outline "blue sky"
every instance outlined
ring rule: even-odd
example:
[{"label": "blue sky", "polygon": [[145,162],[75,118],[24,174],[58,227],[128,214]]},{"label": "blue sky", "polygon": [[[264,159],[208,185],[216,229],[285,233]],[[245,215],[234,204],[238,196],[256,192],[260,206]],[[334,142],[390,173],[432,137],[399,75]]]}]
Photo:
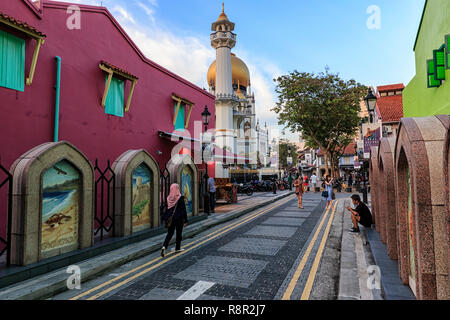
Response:
[{"label": "blue sky", "polygon": [[[257,117],[276,128],[276,116],[269,111],[277,101],[272,78],[295,70],[319,73],[329,66],[331,72],[338,73],[345,79],[354,79],[362,84],[375,86],[403,82],[406,86],[415,73],[413,47],[425,0],[239,0],[226,0],[225,11],[229,19],[236,24],[235,32],[239,38],[233,51],[249,66],[257,107]],[[215,51],[211,48],[209,39],[211,23],[217,19],[221,11],[221,0],[77,0],[73,2],[106,6],[144,53],[148,57],[201,87],[207,87],[206,74],[208,67],[215,58]],[[380,29],[368,29],[367,22],[373,13],[367,13],[367,9],[375,4],[380,10]]]}]

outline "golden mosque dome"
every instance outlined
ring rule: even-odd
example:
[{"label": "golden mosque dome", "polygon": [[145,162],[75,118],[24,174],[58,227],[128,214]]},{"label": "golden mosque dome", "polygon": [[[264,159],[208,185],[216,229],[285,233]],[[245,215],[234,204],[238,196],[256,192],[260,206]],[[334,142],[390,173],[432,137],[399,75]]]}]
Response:
[{"label": "golden mosque dome", "polygon": [[[241,86],[248,87],[250,82],[250,75],[249,70],[245,63],[235,55],[236,54],[231,53],[232,77],[232,82],[238,84],[238,82]],[[207,75],[208,86],[209,84],[211,87],[211,82],[215,87],[216,75],[216,61],[214,61],[209,68]]]}]

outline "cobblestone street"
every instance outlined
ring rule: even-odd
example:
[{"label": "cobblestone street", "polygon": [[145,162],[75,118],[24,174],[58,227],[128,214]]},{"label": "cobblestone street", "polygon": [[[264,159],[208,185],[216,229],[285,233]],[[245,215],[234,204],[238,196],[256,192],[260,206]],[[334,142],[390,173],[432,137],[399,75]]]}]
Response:
[{"label": "cobblestone street", "polygon": [[304,209],[298,209],[295,196],[291,196],[274,204],[243,216],[239,219],[218,226],[183,242],[183,252],[175,254],[171,245],[165,258],[160,258],[158,252],[146,257],[129,263],[96,279],[82,284],[82,290],[71,290],[52,298],[56,299],[162,300],[189,299],[209,300],[216,299],[262,300],[284,299],[286,290],[292,287],[290,299],[298,299],[303,290],[318,246],[314,245],[312,253],[308,259],[301,278],[292,284],[292,277],[302,257],[310,252],[305,250],[317,225],[325,211],[325,204],[319,194],[307,193],[304,200]]}]

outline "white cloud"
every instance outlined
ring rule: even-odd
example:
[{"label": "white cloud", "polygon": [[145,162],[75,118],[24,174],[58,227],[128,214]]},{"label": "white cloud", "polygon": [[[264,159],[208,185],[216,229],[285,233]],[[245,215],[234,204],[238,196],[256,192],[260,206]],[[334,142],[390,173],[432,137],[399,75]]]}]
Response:
[{"label": "white cloud", "polygon": [[150,8],[146,5],[139,1],[138,3],[137,1],[137,5],[144,10],[147,15],[151,20],[153,24],[155,23],[155,19],[154,14],[155,14],[154,10]]},{"label": "white cloud", "polygon": [[[188,80],[200,87],[208,88],[206,76],[209,65],[215,60],[215,51],[210,45],[207,30],[204,37],[198,36],[191,36],[183,37],[175,34],[167,29],[159,28],[155,21],[155,8],[159,6],[157,0],[137,0],[133,2],[152,20],[153,24],[139,23],[119,0],[71,0],[69,2],[92,5],[103,5],[109,8],[114,4],[110,10],[140,49],[149,59]],[[276,132],[281,130],[277,123],[277,117],[275,113],[269,110],[276,105],[275,84],[272,80],[283,74],[275,63],[254,55],[244,49],[236,49],[236,53],[247,65],[250,72],[252,88],[256,101],[256,112],[262,126],[266,121],[269,129],[274,130],[273,135],[278,136]],[[287,129],[285,134],[291,139],[291,135]],[[242,43],[237,46],[243,48]],[[68,0],[55,0],[59,2]],[[297,137],[292,134],[292,138]]]},{"label": "white cloud", "polygon": [[50,1],[63,2],[78,4],[82,4],[96,6],[101,6],[102,2],[101,0],[52,0]]},{"label": "white cloud", "polygon": [[238,55],[248,66],[250,74],[252,89],[255,95],[256,107],[256,115],[262,125],[266,121],[269,127],[277,126],[277,118],[275,113],[269,110],[276,105],[277,99],[275,91],[275,84],[273,80],[283,74],[276,64],[263,58],[257,57],[245,51],[238,51]]},{"label": "white cloud", "polygon": [[136,24],[136,22],[130,12],[129,12],[121,6],[119,5],[115,5],[112,10],[112,12],[116,12],[120,14],[120,17],[118,17],[119,22],[122,24],[126,23],[127,22],[131,22],[132,24]]},{"label": "white cloud", "polygon": [[173,72],[201,87],[206,87],[206,76],[209,65],[215,58],[215,52],[211,48],[206,46],[200,39],[193,37],[181,38],[167,31],[158,30],[157,28],[147,28],[128,26],[124,26],[126,31],[146,56],[150,59]]}]

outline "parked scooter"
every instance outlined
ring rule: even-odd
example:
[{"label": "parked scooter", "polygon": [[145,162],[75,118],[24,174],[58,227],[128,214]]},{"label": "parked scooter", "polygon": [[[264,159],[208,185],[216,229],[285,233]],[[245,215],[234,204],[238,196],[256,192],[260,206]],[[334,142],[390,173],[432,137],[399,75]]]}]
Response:
[{"label": "parked scooter", "polygon": [[238,193],[241,194],[247,194],[245,195],[249,196],[253,195],[253,189],[250,184],[239,184],[237,190]]}]

